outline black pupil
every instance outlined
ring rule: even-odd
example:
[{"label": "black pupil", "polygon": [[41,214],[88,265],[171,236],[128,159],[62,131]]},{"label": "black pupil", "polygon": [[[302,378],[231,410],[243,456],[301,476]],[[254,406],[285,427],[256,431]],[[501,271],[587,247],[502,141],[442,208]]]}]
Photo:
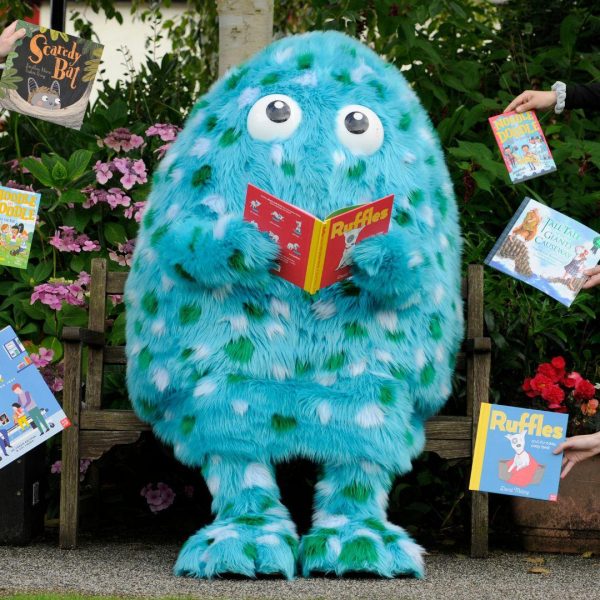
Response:
[{"label": "black pupil", "polygon": [[289,105],[282,100],[274,100],[267,106],[266,111],[267,117],[273,122],[277,123],[281,123],[286,121],[290,118],[291,112]]},{"label": "black pupil", "polygon": [[348,114],[345,118],[345,126],[347,130],[351,133],[356,134],[361,134],[368,130],[369,124],[369,120],[365,114],[357,111],[355,111]]}]

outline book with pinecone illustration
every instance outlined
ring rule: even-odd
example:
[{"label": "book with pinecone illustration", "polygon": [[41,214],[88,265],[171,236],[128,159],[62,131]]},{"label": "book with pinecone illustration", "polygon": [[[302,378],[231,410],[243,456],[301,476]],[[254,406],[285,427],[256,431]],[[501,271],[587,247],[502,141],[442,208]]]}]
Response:
[{"label": "book with pinecone illustration", "polygon": [[13,50],[8,54],[0,83],[0,107],[76,129],[80,129],[103,51],[103,45],[23,21],[18,21],[17,29],[25,28],[26,33],[25,37],[17,41]]},{"label": "book with pinecone illustration", "polygon": [[583,272],[597,265],[600,260],[600,234],[571,218],[539,202],[526,197],[485,260],[484,263],[535,287],[567,306],[571,305],[587,279]]}]

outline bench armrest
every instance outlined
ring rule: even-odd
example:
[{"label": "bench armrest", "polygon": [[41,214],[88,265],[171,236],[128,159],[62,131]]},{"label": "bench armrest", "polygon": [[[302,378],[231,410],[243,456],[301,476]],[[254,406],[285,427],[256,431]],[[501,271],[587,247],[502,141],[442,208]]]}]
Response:
[{"label": "bench armrest", "polygon": [[61,340],[67,342],[79,342],[86,345],[94,347],[103,347],[105,344],[105,336],[104,332],[93,331],[87,328],[79,327],[64,327],[62,333]]}]

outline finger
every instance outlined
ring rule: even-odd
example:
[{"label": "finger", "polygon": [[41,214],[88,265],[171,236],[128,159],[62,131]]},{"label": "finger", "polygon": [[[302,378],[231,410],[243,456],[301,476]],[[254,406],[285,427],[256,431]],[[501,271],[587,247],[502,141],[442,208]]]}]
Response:
[{"label": "finger", "polygon": [[584,271],[584,274],[590,276],[598,274],[600,274],[600,266],[596,266],[596,267],[591,268]]},{"label": "finger", "polygon": [[585,289],[588,289],[600,284],[600,274],[598,274],[591,277],[586,281],[582,287]]},{"label": "finger", "polygon": [[566,477],[573,467],[575,463],[571,461],[569,461],[563,469],[561,475],[561,479],[563,479]]},{"label": "finger", "polygon": [[516,112],[521,113],[529,110],[533,110],[537,108],[537,106],[535,100],[533,98],[515,108]]},{"label": "finger", "polygon": [[7,38],[7,42],[11,45],[12,45],[20,39],[23,38],[26,32],[25,29],[20,29],[11,35]]},{"label": "finger", "polygon": [[18,22],[19,21],[15,20],[9,26],[8,25],[4,31],[5,35],[12,35],[16,29],[16,27]]},{"label": "finger", "polygon": [[520,104],[527,101],[529,99],[529,95],[528,92],[523,92],[512,101],[504,110],[504,112],[509,112],[513,110]]}]

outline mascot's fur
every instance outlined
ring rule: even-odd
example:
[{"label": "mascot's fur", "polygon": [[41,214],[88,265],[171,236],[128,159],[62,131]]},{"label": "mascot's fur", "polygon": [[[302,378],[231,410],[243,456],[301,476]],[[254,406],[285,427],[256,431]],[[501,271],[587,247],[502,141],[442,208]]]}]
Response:
[{"label": "mascot's fur", "polygon": [[[196,105],[185,127],[159,167],[144,218],[127,287],[128,386],[137,411],[185,464],[201,468],[214,499],[215,522],[196,533],[183,547],[174,572],[203,578],[231,572],[249,576],[276,573],[292,578],[294,574],[368,572],[387,577],[403,574],[423,576],[422,549],[399,527],[385,520],[388,495],[393,477],[411,469],[411,460],[424,449],[424,421],[442,406],[450,392],[454,356],[462,334],[460,287],[460,239],[453,191],[437,137],[416,96],[400,73],[363,45],[339,33],[314,33],[278,40],[218,82]],[[249,182],[322,218],[335,209],[396,194],[390,233],[373,237],[352,248],[352,278],[311,295],[270,273],[278,256],[278,245],[241,218]],[[272,464],[300,455],[323,465],[316,492],[313,528],[300,542],[286,507],[280,501]],[[293,133],[268,141],[257,140],[248,131],[248,114],[254,104],[270,93],[292,98],[301,109],[301,120]],[[384,127],[383,145],[371,155],[346,145],[336,126],[336,116],[348,105],[361,105],[375,112]]]}]

